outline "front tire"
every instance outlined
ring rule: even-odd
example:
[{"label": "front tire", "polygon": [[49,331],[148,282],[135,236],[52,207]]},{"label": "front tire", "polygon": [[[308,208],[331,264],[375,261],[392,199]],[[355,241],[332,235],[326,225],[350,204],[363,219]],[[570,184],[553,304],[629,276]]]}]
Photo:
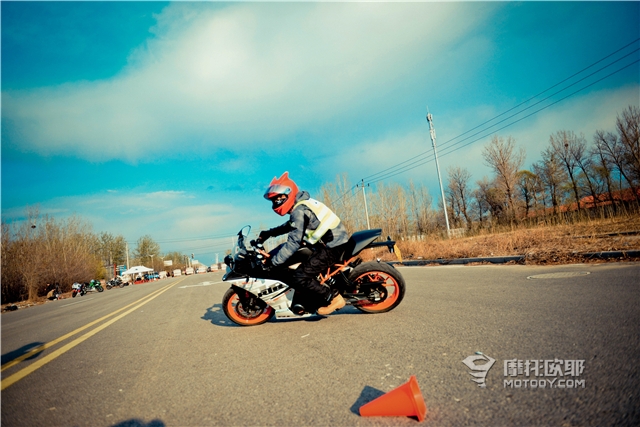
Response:
[{"label": "front tire", "polygon": [[266,322],[272,317],[275,312],[272,307],[267,306],[263,301],[256,297],[252,296],[257,302],[249,307],[244,307],[238,295],[234,289],[230,287],[224,295],[222,303],[225,315],[233,322],[242,326],[253,326],[262,324]]},{"label": "front tire", "polygon": [[379,285],[386,289],[384,299],[380,301],[375,301],[380,293],[376,291],[371,292],[370,298],[353,304],[354,307],[361,311],[368,313],[383,313],[391,310],[398,306],[404,297],[405,291],[405,281],[401,274],[392,266],[384,262],[379,262],[373,261],[358,265],[351,273],[349,279],[354,284],[362,286],[374,282],[383,282]]}]

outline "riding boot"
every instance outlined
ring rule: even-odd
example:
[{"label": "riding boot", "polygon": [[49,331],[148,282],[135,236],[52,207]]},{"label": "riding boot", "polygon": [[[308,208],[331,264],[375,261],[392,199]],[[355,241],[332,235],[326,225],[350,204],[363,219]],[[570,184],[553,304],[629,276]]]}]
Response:
[{"label": "riding boot", "polygon": [[336,310],[342,308],[347,304],[343,297],[338,293],[330,302],[326,307],[320,307],[316,312],[321,315],[326,315],[330,314]]}]

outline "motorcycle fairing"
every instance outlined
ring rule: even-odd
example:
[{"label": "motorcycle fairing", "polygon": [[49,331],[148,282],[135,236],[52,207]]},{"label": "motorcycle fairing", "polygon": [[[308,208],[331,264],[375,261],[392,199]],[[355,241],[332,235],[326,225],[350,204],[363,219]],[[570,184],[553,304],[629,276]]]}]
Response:
[{"label": "motorcycle fairing", "polygon": [[276,318],[301,318],[313,315],[309,313],[302,315],[297,315],[290,310],[293,300],[294,290],[284,283],[278,280],[255,278],[246,278],[242,280],[231,281],[231,286],[237,288],[247,291],[264,301],[268,305],[274,309]]}]

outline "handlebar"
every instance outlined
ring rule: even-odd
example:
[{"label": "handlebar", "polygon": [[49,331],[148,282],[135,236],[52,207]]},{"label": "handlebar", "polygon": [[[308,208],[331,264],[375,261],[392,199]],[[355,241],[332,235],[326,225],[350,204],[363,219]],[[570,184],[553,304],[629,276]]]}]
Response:
[{"label": "handlebar", "polygon": [[252,240],[249,242],[257,251],[260,254],[266,258],[270,258],[270,254],[264,250],[263,242],[260,238],[256,240]]}]

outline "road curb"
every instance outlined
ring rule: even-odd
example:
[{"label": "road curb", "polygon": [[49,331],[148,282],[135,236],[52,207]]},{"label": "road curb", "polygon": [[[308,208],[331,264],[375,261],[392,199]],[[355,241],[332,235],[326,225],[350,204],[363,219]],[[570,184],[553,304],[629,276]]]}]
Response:
[{"label": "road curb", "polygon": [[[527,255],[518,255],[514,256],[490,257],[459,258],[426,260],[392,261],[388,264],[406,266],[421,266],[434,264],[447,265],[461,265],[473,263],[486,262],[494,264],[502,264],[510,262],[523,263],[526,259]],[[629,251],[607,251],[599,252],[577,253],[571,254],[571,256],[580,257],[586,259],[621,259],[640,258],[640,250],[631,250]]]}]

